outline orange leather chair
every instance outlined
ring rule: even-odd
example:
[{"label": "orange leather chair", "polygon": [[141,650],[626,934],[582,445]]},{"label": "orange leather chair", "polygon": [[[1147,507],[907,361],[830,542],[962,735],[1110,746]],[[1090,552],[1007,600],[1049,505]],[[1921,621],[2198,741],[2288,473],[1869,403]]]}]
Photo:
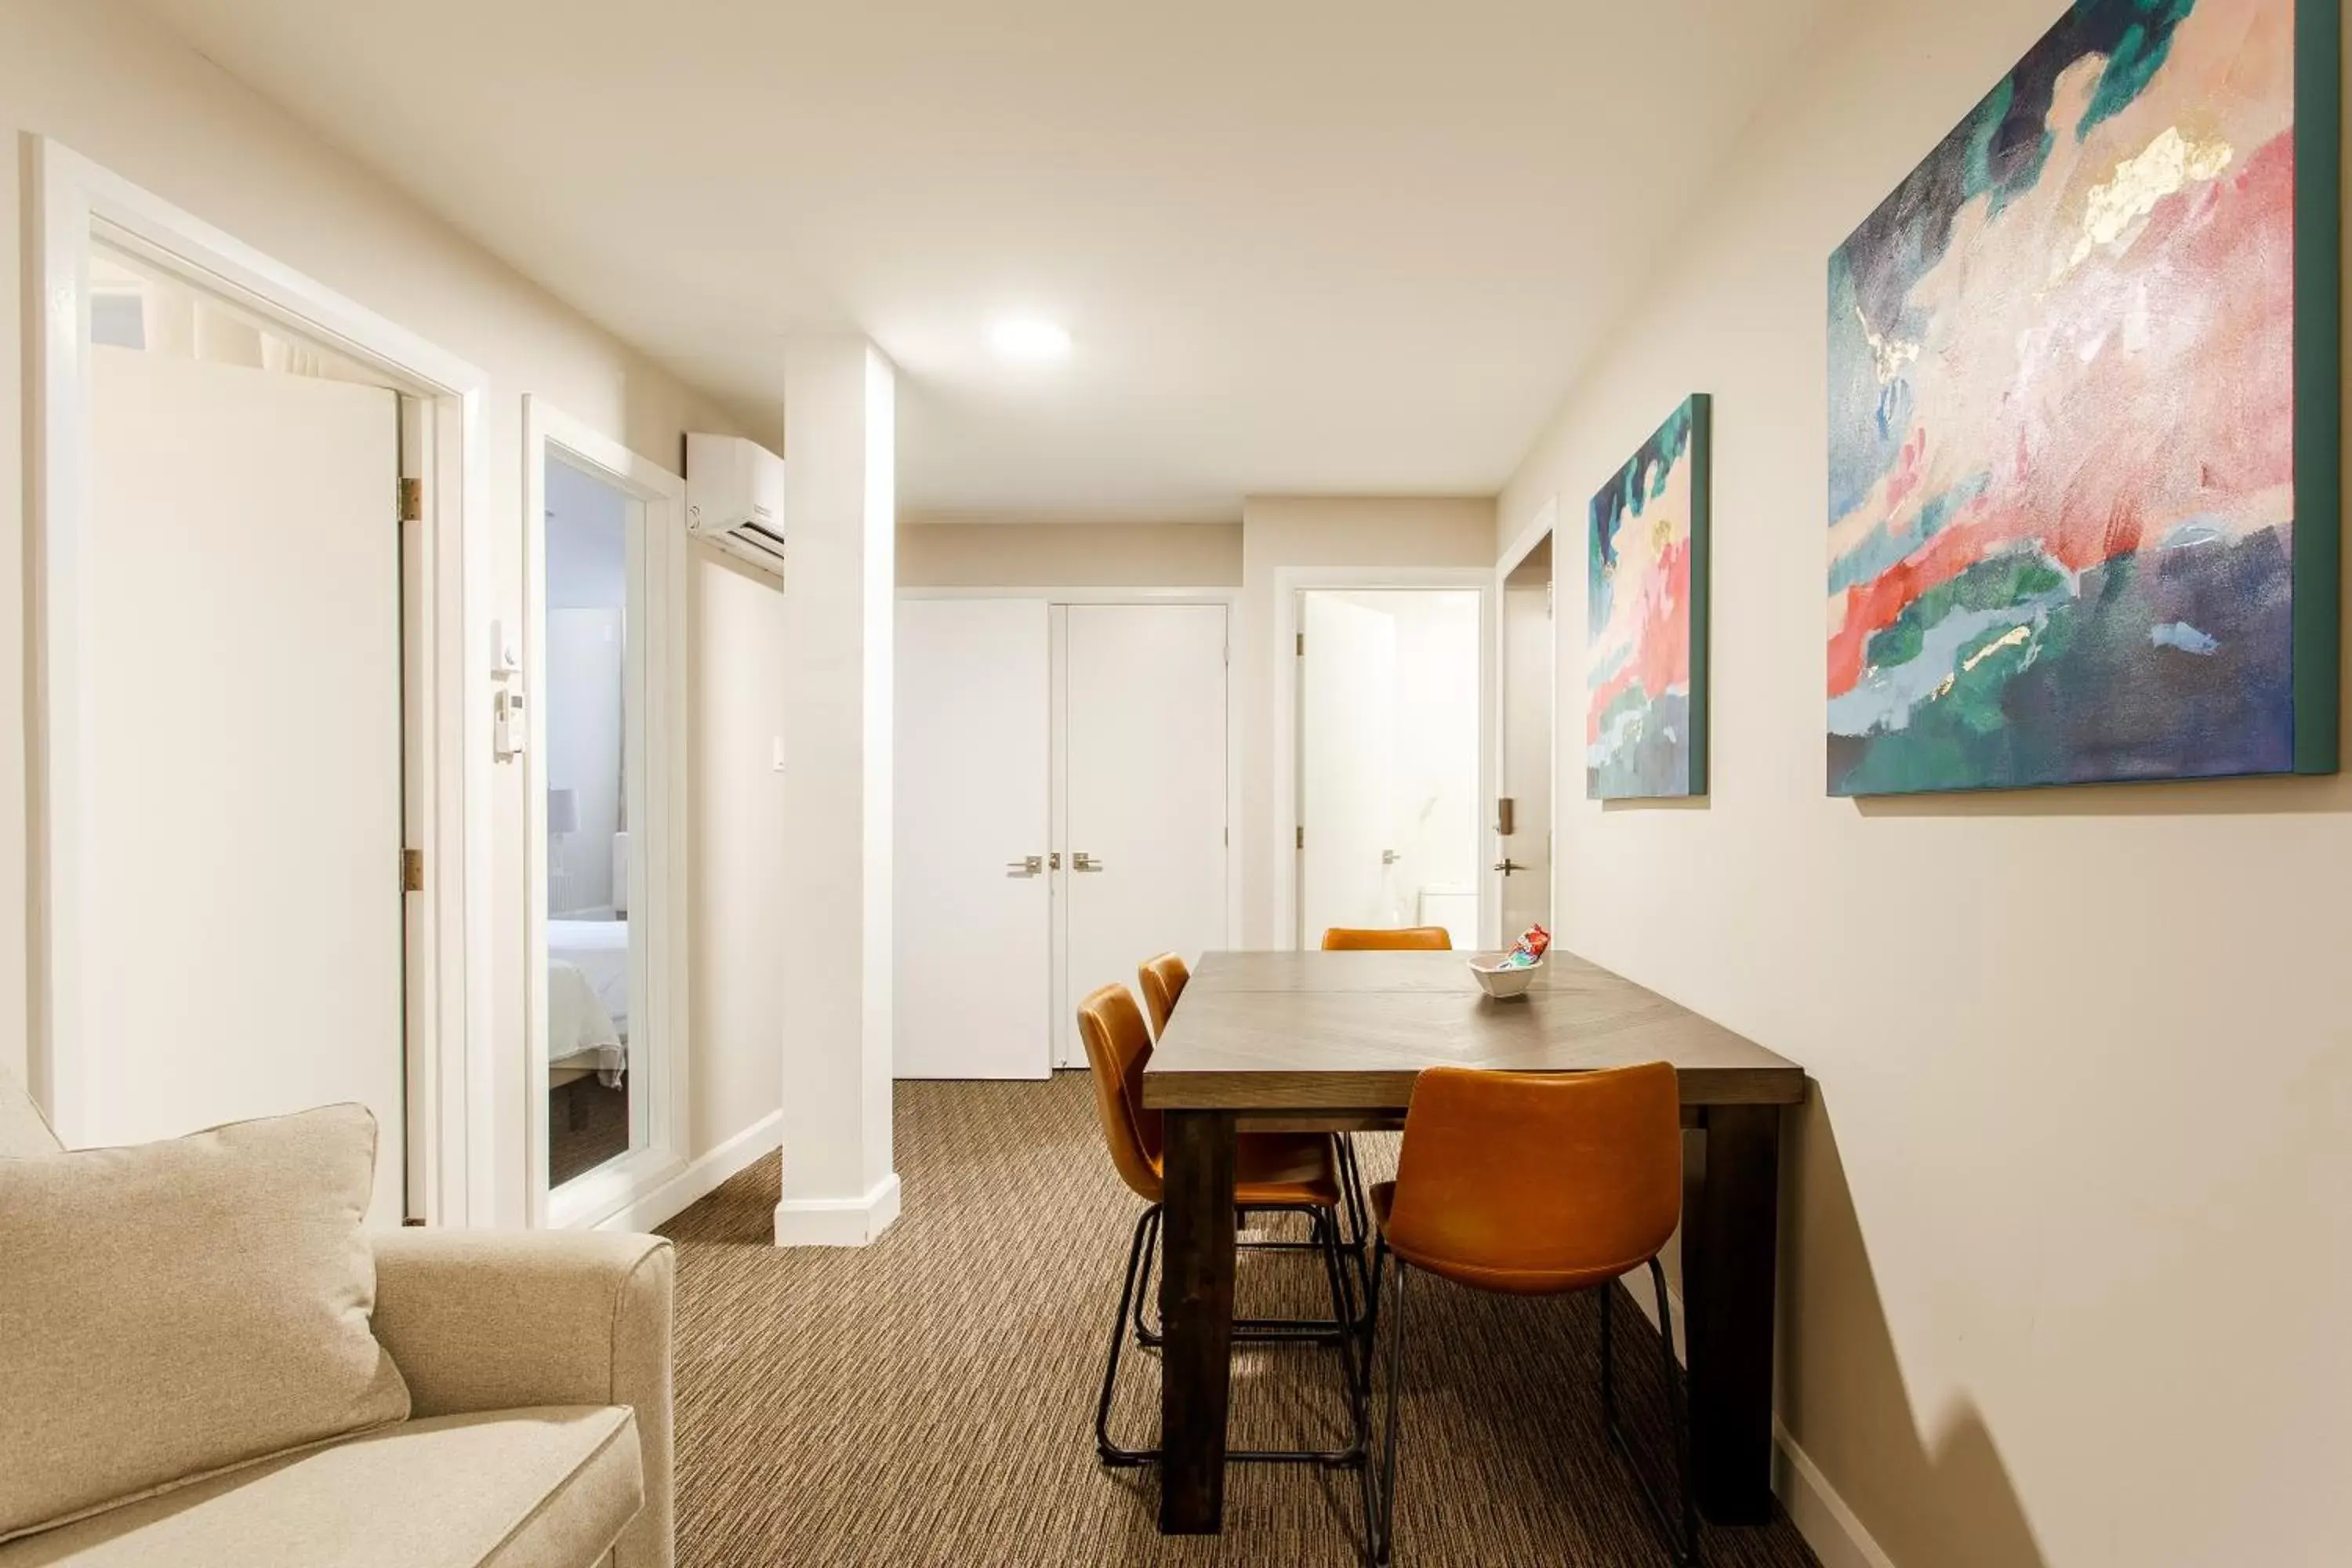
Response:
[{"label": "orange leather chair", "polygon": [[1139,984],[1150,1019],[1152,1037],[1156,1040],[1164,1035],[1170,1017],[1189,980],[1189,968],[1181,956],[1171,951],[1147,961],[1139,968]]},{"label": "orange leather chair", "polygon": [[[1115,984],[1096,989],[1079,1007],[1078,1019],[1101,1126],[1115,1170],[1147,1206],[1134,1234],[1098,1401],[1096,1427],[1098,1458],[1108,1467],[1155,1463],[1159,1450],[1129,1450],[1111,1442],[1107,1425],[1131,1306],[1138,1337],[1150,1343],[1160,1339],[1143,1329],[1139,1275],[1149,1281],[1149,1260],[1157,1246],[1163,1197],[1162,1117],[1142,1104],[1141,1078],[1153,1047],[1142,1016],[1128,989]],[[1330,1138],[1321,1134],[1253,1133],[1236,1138],[1235,1209],[1304,1213],[1315,1230],[1311,1248],[1322,1256],[1332,1305],[1330,1320],[1235,1319],[1234,1339],[1331,1344],[1339,1350],[1356,1428],[1349,1448],[1330,1451],[1271,1450],[1228,1452],[1234,1461],[1315,1460],[1364,1470],[1369,1513],[1368,1432],[1364,1405],[1368,1376],[1356,1364],[1359,1327],[1344,1267],[1337,1215],[1342,1194]]]},{"label": "orange leather chair", "polygon": [[1657,1297],[1677,1474],[1678,1505],[1671,1515],[1637,1466],[1633,1476],[1672,1537],[1679,1563],[1692,1562],[1696,1531],[1687,1487],[1687,1436],[1660,1254],[1679,1217],[1682,1179],[1679,1095],[1674,1068],[1656,1063],[1606,1071],[1544,1074],[1434,1068],[1419,1075],[1406,1120],[1396,1179],[1370,1189],[1380,1236],[1375,1254],[1370,1341],[1375,1336],[1385,1261],[1395,1260],[1380,1523],[1373,1533],[1375,1562],[1390,1561],[1407,1278],[1419,1268],[1474,1289],[1520,1295],[1554,1295],[1597,1288],[1601,1291],[1601,1395],[1607,1429],[1632,1466],[1616,1419],[1612,1325],[1616,1280],[1646,1265]]},{"label": "orange leather chair", "polygon": [[1321,942],[1323,951],[1450,951],[1453,945],[1446,927],[1420,927],[1386,929],[1328,928]]},{"label": "orange leather chair", "polygon": [[[1369,1211],[1352,1141],[1346,1133],[1335,1135],[1339,1169],[1349,1226],[1340,1243],[1358,1283],[1369,1292]],[[1155,1040],[1163,1037],[1178,1000],[1189,981],[1189,969],[1180,955],[1169,952],[1148,961],[1139,967],[1139,981]],[[1143,1326],[1139,1300],[1137,1328],[1146,1344],[1158,1344],[1159,1337]],[[1261,1243],[1256,1246],[1282,1248],[1316,1245],[1289,1243]]]}]

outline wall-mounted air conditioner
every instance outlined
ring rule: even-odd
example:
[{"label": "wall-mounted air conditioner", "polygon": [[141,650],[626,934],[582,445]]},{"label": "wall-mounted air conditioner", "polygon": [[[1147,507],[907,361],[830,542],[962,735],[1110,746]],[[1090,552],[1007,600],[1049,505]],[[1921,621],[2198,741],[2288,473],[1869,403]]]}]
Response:
[{"label": "wall-mounted air conditioner", "polygon": [[687,437],[688,531],[772,574],[783,576],[786,558],[783,459],[747,438],[690,432]]}]

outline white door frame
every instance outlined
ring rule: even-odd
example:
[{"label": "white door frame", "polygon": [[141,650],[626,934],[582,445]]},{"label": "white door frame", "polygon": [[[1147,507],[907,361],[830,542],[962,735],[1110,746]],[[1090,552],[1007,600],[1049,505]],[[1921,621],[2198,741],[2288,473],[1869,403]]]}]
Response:
[{"label": "white door frame", "polygon": [[[688,952],[687,585],[683,479],[528,394],[522,400],[525,585],[523,685],[529,740],[522,756],[524,801],[527,1222],[534,1226],[590,1227],[630,1206],[686,1169],[690,1134]],[[641,522],[627,532],[625,679],[645,699],[635,717],[643,744],[626,746],[632,880],[626,905],[632,931],[628,1091],[648,1096],[648,1143],[550,1191],[548,1183],[547,805],[543,760],[546,745],[546,589],[545,464],[552,457],[583,470],[641,504]],[[650,1052],[639,1047],[647,1034],[656,1043]]]},{"label": "white door frame", "polygon": [[[1241,588],[1105,588],[900,585],[897,591],[902,599],[1015,598],[1045,600],[1052,610],[1077,605],[1197,605],[1223,606],[1226,612],[1226,868],[1225,942],[1235,942],[1243,927],[1242,783],[1240,773],[1241,716],[1234,684],[1233,645],[1241,616]],[[1066,692],[1049,693],[1053,754],[1052,836],[1057,842],[1067,826],[1062,772]],[[1066,900],[1060,895],[1066,884],[1056,879],[1053,902],[1051,994],[1060,998],[1066,990]],[[1054,1015],[1054,1058],[1056,1068],[1084,1066],[1083,1055],[1075,1045],[1074,1023],[1057,1007]],[[1052,619],[1058,636],[1063,619],[1057,616]]]},{"label": "white door frame", "polygon": [[[1496,792],[1508,780],[1505,710],[1509,696],[1507,688],[1508,665],[1503,597],[1508,578],[1547,538],[1550,539],[1552,595],[1552,706],[1548,765],[1550,795],[1546,899],[1547,919],[1557,932],[1559,907],[1557,849],[1559,846],[1561,708],[1559,620],[1558,604],[1563,560],[1563,542],[1559,534],[1558,496],[1546,499],[1531,521],[1503,552],[1494,572],[1496,613],[1494,630],[1493,763]],[[1496,943],[1518,934],[1500,931],[1501,877],[1489,871],[1497,921]],[[1486,821],[1487,836],[1497,839],[1490,815]]]},{"label": "white door frame", "polygon": [[[1275,726],[1272,788],[1276,835],[1267,869],[1277,893],[1276,939],[1291,948],[1307,945],[1299,926],[1303,854],[1297,847],[1302,811],[1300,752],[1303,739],[1299,719],[1301,667],[1296,653],[1301,625],[1301,595],[1310,591],[1467,589],[1480,595],[1479,799],[1492,800],[1497,750],[1496,713],[1498,625],[1496,580],[1491,568],[1289,566],[1276,569],[1276,636],[1272,649]],[[1481,858],[1479,942],[1481,948],[1496,947],[1500,907],[1499,879]]]},{"label": "white door frame", "polygon": [[425,889],[406,900],[411,1201],[432,1225],[489,1224],[495,1199],[490,1057],[493,972],[490,712],[486,686],[493,563],[482,482],[479,413],[488,378],[479,370],[52,141],[29,138],[39,322],[30,335],[36,381],[30,451],[32,673],[27,743],[35,761],[28,803],[28,1037],[33,1089],[69,1143],[84,1125],[94,1089],[79,1044],[95,949],[84,894],[93,829],[82,805],[93,701],[89,648],[93,593],[88,553],[91,482],[89,259],[98,240],[134,255],[374,371],[417,418],[414,453],[404,416],[404,473],[421,480],[423,520],[404,526],[404,842],[425,854]]}]

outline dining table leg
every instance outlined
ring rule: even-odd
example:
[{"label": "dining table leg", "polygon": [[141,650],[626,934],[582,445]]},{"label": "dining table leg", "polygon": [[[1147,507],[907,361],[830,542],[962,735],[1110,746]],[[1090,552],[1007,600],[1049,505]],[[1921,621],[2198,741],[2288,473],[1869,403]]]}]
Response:
[{"label": "dining table leg", "polygon": [[1234,1172],[1235,1122],[1231,1111],[1170,1110],[1164,1114],[1161,1309],[1163,1325],[1160,1531],[1165,1534],[1216,1533],[1222,1528],[1235,1257]]},{"label": "dining table leg", "polygon": [[1686,1164],[1681,1245],[1693,1492],[1699,1510],[1716,1524],[1760,1524],[1772,1519],[1772,1409],[1780,1108],[1775,1105],[1716,1105],[1704,1110],[1702,1150]]}]

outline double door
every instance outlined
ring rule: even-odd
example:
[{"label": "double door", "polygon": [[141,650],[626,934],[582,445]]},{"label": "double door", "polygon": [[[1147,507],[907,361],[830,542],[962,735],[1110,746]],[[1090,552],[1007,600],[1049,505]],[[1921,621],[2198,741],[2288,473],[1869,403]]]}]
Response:
[{"label": "double door", "polygon": [[1226,607],[1195,604],[1056,604],[1045,599],[913,599],[898,604],[895,870],[895,1068],[898,1078],[1046,1078],[1055,1067],[1084,1065],[1074,1016],[1077,1001],[1104,983],[1133,984],[1139,962],[1171,949],[1192,960],[1227,941]]}]

